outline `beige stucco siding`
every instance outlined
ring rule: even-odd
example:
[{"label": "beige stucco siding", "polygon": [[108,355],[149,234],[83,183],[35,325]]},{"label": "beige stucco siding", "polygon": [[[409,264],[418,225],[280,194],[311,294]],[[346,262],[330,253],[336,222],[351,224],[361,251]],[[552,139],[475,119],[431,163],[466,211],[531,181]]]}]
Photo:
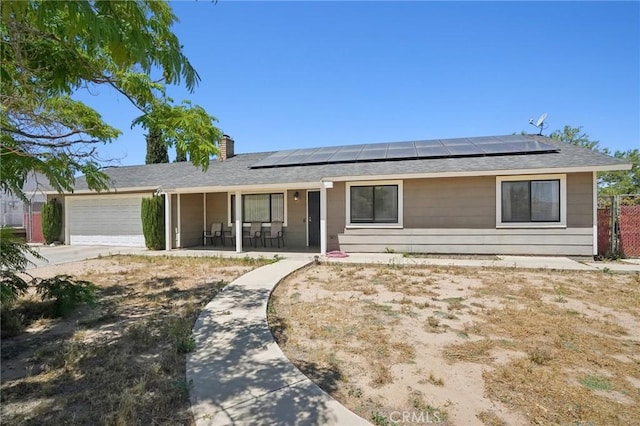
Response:
[{"label": "beige stucco siding", "polygon": [[593,177],[592,173],[578,173],[567,175],[567,227],[592,227],[593,223]]},{"label": "beige stucco siding", "polygon": [[346,223],[346,216],[345,211],[346,207],[345,188],[345,182],[334,182],[333,188],[327,190],[327,250],[337,250],[340,248],[339,235],[344,232]]},{"label": "beige stucco siding", "polygon": [[203,194],[180,194],[180,206],[181,210],[180,219],[180,243],[181,247],[197,246],[202,244],[203,226]]},{"label": "beige stucco siding", "polygon": [[403,184],[404,196],[404,228],[488,228],[495,227],[495,177],[472,177],[470,178],[424,179],[405,180]]},{"label": "beige stucco siding", "polygon": [[206,193],[206,217],[207,229],[210,229],[212,222],[219,222],[223,224],[223,229],[228,229],[227,197],[227,193]]}]

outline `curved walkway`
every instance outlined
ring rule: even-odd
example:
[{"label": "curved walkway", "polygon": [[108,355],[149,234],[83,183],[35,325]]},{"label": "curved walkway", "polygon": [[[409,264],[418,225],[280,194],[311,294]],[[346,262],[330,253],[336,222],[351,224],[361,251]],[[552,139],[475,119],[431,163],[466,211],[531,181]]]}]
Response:
[{"label": "curved walkway", "polygon": [[192,410],[198,426],[210,425],[369,425],[366,421],[345,408],[323,391],[295,367],[286,357],[274,341],[267,323],[267,303],[272,290],[283,278],[312,261],[308,259],[285,259],[251,271],[230,284],[204,308],[194,326],[196,349],[187,359],[187,379],[192,385],[190,394]]}]

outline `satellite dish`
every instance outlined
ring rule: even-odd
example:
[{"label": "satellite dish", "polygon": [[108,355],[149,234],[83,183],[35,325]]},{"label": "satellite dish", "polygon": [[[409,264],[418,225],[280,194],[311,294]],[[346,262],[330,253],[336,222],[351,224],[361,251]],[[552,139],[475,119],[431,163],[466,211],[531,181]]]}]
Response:
[{"label": "satellite dish", "polygon": [[543,125],[545,118],[546,120],[547,114],[546,112],[545,112],[539,117],[536,123],[536,127],[540,127]]},{"label": "satellite dish", "polygon": [[534,124],[533,118],[529,120],[529,124],[539,128],[540,130],[538,134],[538,135],[542,135],[542,131],[546,126],[544,125],[544,121],[547,117],[547,113],[545,111],[538,119]]}]

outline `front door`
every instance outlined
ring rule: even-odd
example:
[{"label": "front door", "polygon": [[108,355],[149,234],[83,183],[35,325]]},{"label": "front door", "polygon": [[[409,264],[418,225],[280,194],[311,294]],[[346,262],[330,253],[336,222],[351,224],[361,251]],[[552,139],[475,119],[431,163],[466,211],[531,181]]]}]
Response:
[{"label": "front door", "polygon": [[320,246],[320,191],[308,191],[307,193],[308,201],[308,238],[309,246]]}]

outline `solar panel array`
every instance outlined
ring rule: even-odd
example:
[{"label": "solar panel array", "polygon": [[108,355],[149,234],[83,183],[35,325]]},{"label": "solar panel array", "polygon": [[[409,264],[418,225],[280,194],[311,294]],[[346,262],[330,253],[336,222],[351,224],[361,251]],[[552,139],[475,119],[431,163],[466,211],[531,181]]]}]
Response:
[{"label": "solar panel array", "polygon": [[557,148],[529,137],[518,135],[498,136],[433,140],[355,145],[278,151],[252,165],[251,168],[263,168],[321,164],[362,162],[417,159],[506,155],[557,152]]}]

